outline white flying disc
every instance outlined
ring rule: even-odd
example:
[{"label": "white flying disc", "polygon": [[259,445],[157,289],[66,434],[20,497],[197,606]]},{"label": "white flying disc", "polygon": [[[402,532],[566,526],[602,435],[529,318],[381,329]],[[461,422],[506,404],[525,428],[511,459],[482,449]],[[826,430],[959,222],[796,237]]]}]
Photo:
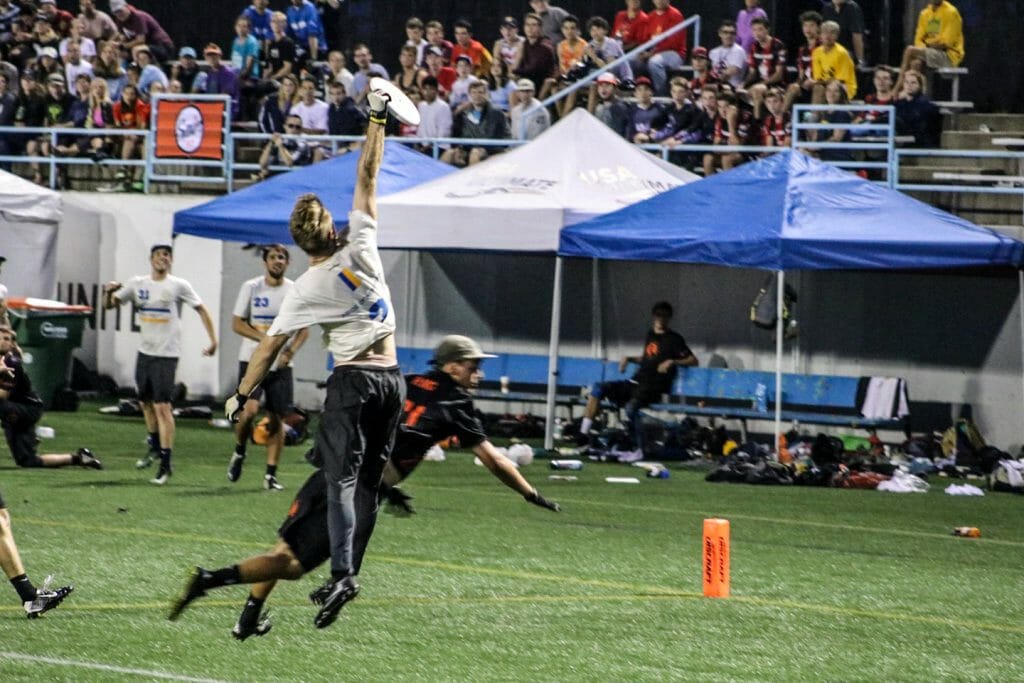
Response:
[{"label": "white flying disc", "polygon": [[370,90],[389,96],[388,109],[393,116],[403,123],[412,126],[418,126],[420,122],[420,115],[416,105],[398,86],[380,77],[373,77],[370,81]]}]

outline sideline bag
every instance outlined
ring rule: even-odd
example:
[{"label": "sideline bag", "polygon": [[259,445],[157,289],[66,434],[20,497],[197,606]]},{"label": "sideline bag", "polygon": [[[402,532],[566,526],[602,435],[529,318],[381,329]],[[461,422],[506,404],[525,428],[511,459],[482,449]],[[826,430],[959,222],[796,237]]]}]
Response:
[{"label": "sideline bag", "polygon": [[[776,274],[770,274],[756,296],[750,310],[750,319],[755,326],[765,329],[775,329],[777,321],[777,284],[778,280]],[[788,322],[792,317],[792,309],[797,300],[796,290],[787,283],[784,288],[783,303],[783,323]]]}]

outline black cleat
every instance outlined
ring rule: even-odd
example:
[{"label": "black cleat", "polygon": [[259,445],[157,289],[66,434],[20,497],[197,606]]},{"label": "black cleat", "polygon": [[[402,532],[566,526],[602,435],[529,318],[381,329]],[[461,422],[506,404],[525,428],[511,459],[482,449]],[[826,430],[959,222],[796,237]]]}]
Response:
[{"label": "black cleat", "polygon": [[411,503],[413,498],[397,486],[389,486],[382,483],[380,489],[381,495],[386,503],[386,511],[393,515],[405,517],[415,514],[415,510]]},{"label": "black cleat", "polygon": [[173,604],[167,619],[172,621],[176,620],[190,603],[197,599],[206,595],[206,590],[209,581],[212,577],[212,573],[197,565],[190,573],[189,578],[181,595]]},{"label": "black cleat", "polygon": [[360,587],[353,577],[346,577],[342,579],[331,581],[312,593],[310,597],[314,604],[320,604],[321,608],[314,619],[314,625],[321,629],[328,627],[335,621],[342,607],[358,595]]},{"label": "black cleat", "polygon": [[154,450],[150,450],[143,456],[136,461],[135,466],[138,469],[145,469],[152,466],[153,462],[159,459],[159,453]]},{"label": "black cleat", "polygon": [[45,612],[57,607],[74,589],[72,585],[65,586],[54,590],[49,590],[48,586],[52,577],[48,577],[41,588],[37,589],[36,597],[32,600],[23,603],[26,614],[29,619],[37,618]]},{"label": "black cleat", "polygon": [[79,465],[83,467],[102,470],[103,466],[100,460],[87,448],[79,448],[75,454],[79,459]]},{"label": "black cleat", "polygon": [[241,475],[244,462],[246,456],[240,453],[236,450],[232,455],[229,462],[229,466],[227,474],[228,481],[232,483],[238,481]]},{"label": "black cleat", "polygon": [[263,485],[264,489],[274,491],[280,491],[284,489],[284,486],[278,481],[274,475],[268,474],[264,476],[264,480]]},{"label": "black cleat", "polygon": [[172,468],[168,465],[161,464],[155,477],[149,482],[156,485],[165,485],[172,475]]},{"label": "black cleat", "polygon": [[264,611],[258,618],[250,621],[245,619],[246,616],[244,612],[230,633],[236,640],[243,641],[251,636],[263,636],[271,630],[272,624],[270,620],[268,611]]}]

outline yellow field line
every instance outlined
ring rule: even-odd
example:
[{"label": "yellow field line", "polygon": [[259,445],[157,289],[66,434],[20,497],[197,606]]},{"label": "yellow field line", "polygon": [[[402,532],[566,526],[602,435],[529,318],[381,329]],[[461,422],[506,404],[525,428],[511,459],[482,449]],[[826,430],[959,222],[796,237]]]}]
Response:
[{"label": "yellow field line", "polygon": [[[398,596],[360,598],[359,604],[369,606],[423,605],[461,605],[620,602],[677,601],[702,599],[702,595],[695,592],[665,591],[659,594],[600,595],[541,595],[454,597]],[[991,631],[1024,636],[1024,626],[964,620],[942,617],[888,612],[750,596],[735,595],[721,602],[726,606],[730,603],[760,607],[769,607],[793,611],[804,611],[874,620],[915,623],[972,630]],[[165,612],[169,609],[169,602],[132,603],[62,604],[60,612],[123,611],[151,610]],[[240,608],[242,600],[207,599],[197,604],[202,607],[227,607]],[[275,601],[269,604],[276,609],[299,608],[313,609],[307,601]],[[18,612],[23,608],[16,606],[2,606],[0,612]]]},{"label": "yellow field line", "polygon": [[[700,593],[627,583],[498,568],[473,566],[385,555],[371,555],[375,561],[439,570],[580,585],[630,591],[629,595],[579,595],[502,596],[461,598],[441,597],[408,597],[368,598],[360,601],[365,604],[467,604],[553,602],[615,601],[699,599]],[[890,621],[900,621],[1024,635],[1024,626],[971,621],[923,615],[916,615],[740,595],[733,595],[728,602],[767,607]],[[69,522],[20,518],[21,523],[70,528],[101,533],[131,533],[135,535],[215,543],[221,545],[259,546],[257,543],[178,533],[91,525]],[[170,602],[133,605],[102,604],[62,606],[62,610],[168,609]],[[237,605],[237,601],[209,600],[202,603],[213,606]],[[298,603],[280,603],[280,606],[298,606]],[[0,611],[17,611],[20,607],[10,607]]]},{"label": "yellow field line", "polygon": [[[991,538],[957,539],[950,534],[881,527],[875,527],[798,519],[779,518],[721,511],[714,511],[622,503],[599,500],[566,498],[552,494],[552,499],[556,499],[560,504],[585,505],[663,514],[687,514],[706,517],[717,517],[786,525],[868,533],[873,534],[885,534],[926,539],[937,539],[993,545],[1016,548],[1024,548],[1024,542]],[[463,495],[476,492],[471,489],[429,484],[416,484],[417,488],[442,491],[457,492]]]}]

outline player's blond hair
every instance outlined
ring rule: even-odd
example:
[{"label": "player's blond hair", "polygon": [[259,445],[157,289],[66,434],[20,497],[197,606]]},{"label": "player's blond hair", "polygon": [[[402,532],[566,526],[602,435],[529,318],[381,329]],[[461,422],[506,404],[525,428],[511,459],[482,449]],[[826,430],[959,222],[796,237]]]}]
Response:
[{"label": "player's blond hair", "polygon": [[309,193],[301,196],[297,199],[290,218],[290,233],[295,243],[306,253],[311,256],[326,256],[334,253],[338,246],[331,214],[315,194]]}]

